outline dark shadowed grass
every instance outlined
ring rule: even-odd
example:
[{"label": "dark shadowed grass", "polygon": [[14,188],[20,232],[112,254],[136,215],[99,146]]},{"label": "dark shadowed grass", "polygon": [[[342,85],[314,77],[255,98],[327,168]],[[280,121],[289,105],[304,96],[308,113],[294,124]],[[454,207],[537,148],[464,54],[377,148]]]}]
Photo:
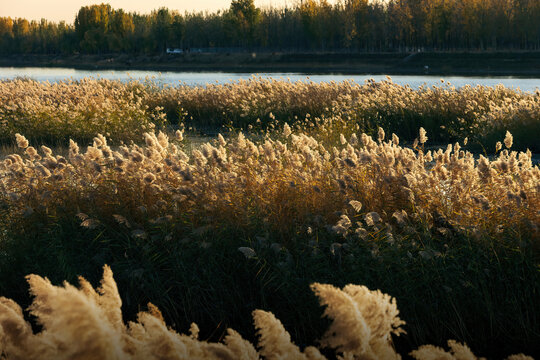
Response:
[{"label": "dark shadowed grass", "polygon": [[[179,235],[171,238],[158,228],[148,231],[148,238],[136,238],[118,224],[92,230],[81,228],[79,219],[54,219],[38,215],[32,223],[34,227],[21,229],[16,224],[4,225],[0,248],[0,293],[26,306],[31,302],[23,276],[30,273],[46,276],[56,285],[65,280],[73,284],[80,274],[95,284],[100,280],[101,266],[107,262],[113,269],[123,302],[124,313],[129,321],[149,301],[161,308],[168,324],[180,331],[186,331],[192,321],[200,326],[202,339],[218,340],[224,336],[226,328],[232,327],[252,341],[254,332],[250,312],[257,308],[271,311],[279,318],[298,345],[313,344],[326,328],[325,320],[321,319],[322,310],[309,289],[309,284],[316,281],[341,286],[351,283],[365,285],[396,297],[408,334],[395,341],[400,352],[405,353],[423,344],[444,345],[449,338],[464,341],[477,353],[496,358],[519,352],[539,354],[540,321],[538,308],[534,306],[540,290],[537,253],[532,246],[538,239],[523,237],[518,247],[512,239],[505,243],[483,243],[465,236],[443,237],[421,228],[413,235],[405,235],[393,244],[381,236],[365,242],[350,242],[349,248],[331,251],[332,244],[340,239],[324,230],[313,234],[297,233],[286,248],[281,246],[285,239],[265,232],[263,223],[242,229],[223,228],[196,235],[177,224]],[[247,259],[237,248],[241,246],[253,247],[257,257]]]}]

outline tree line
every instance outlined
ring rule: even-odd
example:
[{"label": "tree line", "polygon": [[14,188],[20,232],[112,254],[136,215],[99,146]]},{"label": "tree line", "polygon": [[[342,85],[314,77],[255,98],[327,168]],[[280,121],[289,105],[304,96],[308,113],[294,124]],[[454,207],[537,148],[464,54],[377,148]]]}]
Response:
[{"label": "tree line", "polygon": [[72,54],[77,53],[100,54],[116,53],[149,54],[164,53],[167,48],[194,49],[211,49],[227,51],[340,51],[362,52],[433,50],[438,51],[467,50],[540,50],[540,0],[340,0],[333,5],[326,0],[301,0],[292,7],[257,8],[252,0],[233,0],[228,9],[215,12],[180,12],[162,8],[145,15],[112,8],[108,3],[81,7],[73,23],[28,20],[20,18],[0,17],[0,54]]}]

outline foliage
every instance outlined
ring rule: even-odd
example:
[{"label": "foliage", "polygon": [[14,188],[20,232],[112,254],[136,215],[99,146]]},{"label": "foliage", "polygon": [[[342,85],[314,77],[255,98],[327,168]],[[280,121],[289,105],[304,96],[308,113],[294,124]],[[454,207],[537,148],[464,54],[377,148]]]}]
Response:
[{"label": "foliage", "polygon": [[255,27],[260,20],[260,9],[256,8],[253,0],[233,0],[230,7],[230,18],[235,31],[234,38],[239,39],[245,39],[240,41],[240,44],[245,47],[253,44],[254,38]]},{"label": "foliage", "polygon": [[540,32],[539,28],[540,8],[538,1],[492,0],[487,1],[469,0],[448,1],[440,0],[396,0],[384,1],[342,0],[332,3],[325,0],[304,0],[291,7],[258,9],[251,0],[234,0],[228,10],[211,13],[195,12],[183,14],[163,8],[146,15],[114,10],[107,4],[85,6],[79,10],[73,26],[62,23],[39,22],[22,19],[0,18],[0,53],[64,53],[83,52],[92,53],[125,52],[144,54],[163,53],[167,47],[186,49],[211,48],[239,51],[254,48],[264,50],[287,50],[392,51],[411,52],[421,49],[444,50],[538,50],[540,46]]}]

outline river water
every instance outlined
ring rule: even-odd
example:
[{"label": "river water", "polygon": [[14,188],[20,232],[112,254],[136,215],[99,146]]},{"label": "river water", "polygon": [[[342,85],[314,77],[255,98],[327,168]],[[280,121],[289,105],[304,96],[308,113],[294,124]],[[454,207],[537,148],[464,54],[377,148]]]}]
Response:
[{"label": "river water", "polygon": [[[129,71],[119,70],[115,71],[109,70],[81,70],[70,68],[29,67],[25,68],[0,67],[0,79],[11,79],[19,77],[26,77],[41,81],[55,82],[67,79],[77,80],[88,77],[128,81],[133,79],[140,80],[150,79],[161,84],[176,85],[183,84],[195,86],[203,86],[207,84],[216,83],[222,84],[243,79],[249,79],[255,76],[259,77],[295,81],[304,81],[323,82],[351,80],[361,84],[371,78],[377,81],[386,79],[386,75],[363,75],[329,74],[277,73],[261,73],[257,74],[216,72],[164,72],[135,70]],[[445,76],[443,80],[458,88],[466,85],[477,86],[475,85],[493,86],[500,84],[510,88],[518,88],[524,91],[532,92],[540,88],[540,78],[498,77],[479,77]],[[393,82],[403,85],[409,85],[414,88],[424,85],[431,86],[441,86],[441,76],[435,75],[396,75],[391,77]]]}]

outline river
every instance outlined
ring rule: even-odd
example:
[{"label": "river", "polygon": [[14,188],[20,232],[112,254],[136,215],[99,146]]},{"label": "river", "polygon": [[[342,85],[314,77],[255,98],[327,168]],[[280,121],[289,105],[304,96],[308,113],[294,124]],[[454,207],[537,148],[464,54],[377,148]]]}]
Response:
[{"label": "river", "polygon": [[[151,79],[162,84],[175,85],[184,84],[194,86],[203,86],[207,84],[216,83],[222,84],[243,79],[248,79],[254,76],[265,78],[280,79],[293,81],[303,81],[324,82],[350,80],[361,83],[368,79],[372,78],[377,81],[386,79],[386,75],[363,75],[329,74],[279,73],[261,73],[257,74],[216,72],[164,72],[135,70],[129,71],[117,71],[105,70],[97,71],[66,68],[30,67],[23,68],[0,67],[0,79],[11,79],[19,77],[26,77],[41,81],[57,82],[66,79],[78,80],[87,77],[122,80],[122,81]],[[500,77],[481,77],[447,76],[443,80],[458,88],[466,85],[477,86],[475,85],[493,86],[500,84],[510,88],[518,88],[524,91],[532,92],[540,88],[540,78]],[[417,88],[422,85],[433,86],[441,86],[441,76],[427,75],[396,75],[391,77],[393,82]]]}]

